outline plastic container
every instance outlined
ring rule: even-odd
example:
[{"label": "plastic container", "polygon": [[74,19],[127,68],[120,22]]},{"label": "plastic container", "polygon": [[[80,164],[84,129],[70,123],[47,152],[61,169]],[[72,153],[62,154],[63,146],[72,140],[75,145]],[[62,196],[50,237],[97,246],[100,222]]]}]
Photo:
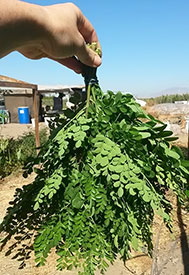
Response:
[{"label": "plastic container", "polygon": [[19,121],[20,124],[29,124],[30,122],[29,107],[18,107],[18,111]]},{"label": "plastic container", "polygon": [[31,118],[32,127],[35,128],[35,118]]}]

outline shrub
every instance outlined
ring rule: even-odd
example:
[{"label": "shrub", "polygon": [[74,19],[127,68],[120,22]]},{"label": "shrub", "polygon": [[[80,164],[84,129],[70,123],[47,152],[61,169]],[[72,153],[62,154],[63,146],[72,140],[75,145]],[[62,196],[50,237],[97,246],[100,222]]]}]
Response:
[{"label": "shrub", "polygon": [[[0,178],[7,176],[17,169],[21,168],[29,157],[36,157],[36,153],[35,136],[33,132],[30,132],[16,139],[10,138],[12,139],[5,139],[1,138],[0,141]],[[47,132],[45,128],[40,131],[40,142],[42,146],[43,146],[47,139]]]}]

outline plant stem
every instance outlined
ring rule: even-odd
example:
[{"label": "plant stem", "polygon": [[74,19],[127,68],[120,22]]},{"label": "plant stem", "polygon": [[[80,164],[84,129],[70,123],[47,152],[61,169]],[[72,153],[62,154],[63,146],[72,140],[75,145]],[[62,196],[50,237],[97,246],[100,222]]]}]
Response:
[{"label": "plant stem", "polygon": [[91,85],[89,84],[87,88],[87,97],[86,110],[86,119],[88,116],[88,110],[90,101],[90,97]]}]

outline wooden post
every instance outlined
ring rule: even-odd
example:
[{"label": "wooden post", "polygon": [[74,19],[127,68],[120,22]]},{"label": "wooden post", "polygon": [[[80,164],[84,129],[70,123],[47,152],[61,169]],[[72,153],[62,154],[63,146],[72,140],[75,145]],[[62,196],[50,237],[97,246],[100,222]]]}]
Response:
[{"label": "wooden post", "polygon": [[38,110],[37,97],[37,93],[38,93],[37,89],[33,89],[33,108],[35,123],[35,135],[36,141],[37,153],[39,153],[39,149],[38,149],[40,146],[39,131],[39,125]]}]

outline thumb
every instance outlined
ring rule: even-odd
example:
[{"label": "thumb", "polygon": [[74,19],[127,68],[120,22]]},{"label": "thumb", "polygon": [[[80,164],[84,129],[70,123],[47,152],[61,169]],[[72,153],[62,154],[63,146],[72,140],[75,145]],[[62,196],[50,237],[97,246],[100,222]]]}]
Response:
[{"label": "thumb", "polygon": [[83,40],[82,46],[78,48],[77,56],[80,61],[84,64],[92,67],[96,67],[100,66],[102,61],[101,60],[101,59],[94,51],[87,47],[86,43]]}]

